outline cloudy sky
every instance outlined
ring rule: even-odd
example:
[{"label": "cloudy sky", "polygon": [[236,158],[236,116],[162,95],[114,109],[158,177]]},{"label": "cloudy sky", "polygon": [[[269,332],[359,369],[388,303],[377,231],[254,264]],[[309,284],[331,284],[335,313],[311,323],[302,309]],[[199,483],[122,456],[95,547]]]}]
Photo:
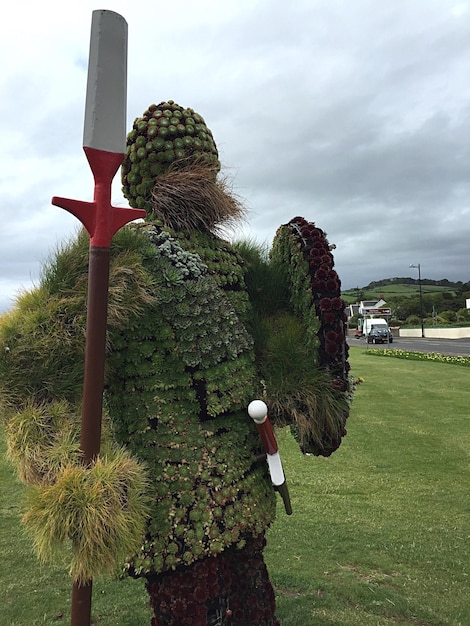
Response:
[{"label": "cloudy sky", "polygon": [[[239,233],[270,244],[278,226],[300,214],[324,229],[335,248],[336,267],[345,290],[387,277],[418,276],[408,265],[420,263],[423,278],[470,281],[470,1],[448,0],[210,0],[188,1],[110,0],[108,4],[59,2],[55,0],[18,2],[2,7],[0,122],[1,126],[0,183],[2,242],[0,248],[0,311],[9,307],[18,290],[29,288],[38,278],[41,264],[56,247],[77,232],[78,220],[50,203],[53,195],[92,200],[93,180],[82,147],[83,123],[91,18],[94,9],[109,9],[120,13],[128,23],[128,127],[152,103],[171,99],[202,114],[214,134],[225,171],[248,208],[248,220]],[[117,175],[113,187],[113,204],[126,207]]]}]

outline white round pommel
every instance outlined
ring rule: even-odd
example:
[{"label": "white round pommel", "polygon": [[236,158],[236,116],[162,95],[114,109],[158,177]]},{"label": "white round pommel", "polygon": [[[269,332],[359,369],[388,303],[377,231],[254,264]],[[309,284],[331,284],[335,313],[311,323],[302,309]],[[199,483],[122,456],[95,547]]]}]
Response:
[{"label": "white round pommel", "polygon": [[257,423],[261,424],[265,421],[268,411],[267,405],[263,401],[259,400],[254,400],[249,404],[248,409],[249,416]]}]

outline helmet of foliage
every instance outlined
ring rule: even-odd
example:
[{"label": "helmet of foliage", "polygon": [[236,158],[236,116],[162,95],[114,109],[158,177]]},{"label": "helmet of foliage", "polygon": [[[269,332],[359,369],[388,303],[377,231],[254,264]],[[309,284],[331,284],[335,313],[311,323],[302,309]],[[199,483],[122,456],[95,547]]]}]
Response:
[{"label": "helmet of foliage", "polygon": [[136,118],[127,139],[126,155],[121,170],[122,190],[131,207],[142,208],[148,211],[152,211],[152,193],[156,180],[171,169],[186,168],[195,163],[204,163],[209,167],[215,177],[220,169],[217,148],[212,135],[203,118],[191,108],[185,108],[171,100],[150,105],[141,117]]}]

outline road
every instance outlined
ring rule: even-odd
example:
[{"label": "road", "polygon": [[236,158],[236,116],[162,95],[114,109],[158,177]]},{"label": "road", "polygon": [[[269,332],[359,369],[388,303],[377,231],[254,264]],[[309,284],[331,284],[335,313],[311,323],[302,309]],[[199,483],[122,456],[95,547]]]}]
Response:
[{"label": "road", "polygon": [[348,336],[347,341],[351,347],[357,346],[367,348],[393,348],[418,352],[423,352],[427,353],[432,352],[448,355],[466,356],[470,356],[470,338],[450,339],[424,338],[408,338],[402,337],[394,338],[392,344],[367,344],[364,338],[358,339],[354,337]]}]

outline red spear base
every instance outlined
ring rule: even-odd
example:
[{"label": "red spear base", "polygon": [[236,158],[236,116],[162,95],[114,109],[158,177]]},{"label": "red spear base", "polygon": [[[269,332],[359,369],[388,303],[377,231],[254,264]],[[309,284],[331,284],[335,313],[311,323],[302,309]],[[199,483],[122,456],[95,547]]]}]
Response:
[{"label": "red spear base", "polygon": [[90,623],[92,598],[92,582],[91,580],[81,585],[74,583],[72,589],[72,605],[71,626],[83,626]]}]

